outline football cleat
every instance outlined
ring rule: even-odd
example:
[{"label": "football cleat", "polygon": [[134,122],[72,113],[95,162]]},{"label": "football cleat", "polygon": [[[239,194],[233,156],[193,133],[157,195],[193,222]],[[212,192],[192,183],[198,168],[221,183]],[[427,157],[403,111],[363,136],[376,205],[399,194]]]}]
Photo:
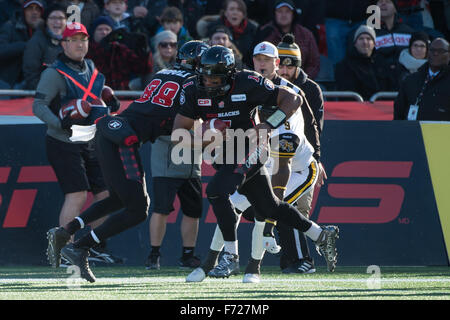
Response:
[{"label": "football cleat", "polygon": [[308,274],[315,273],[316,271],[313,262],[305,259],[302,259],[298,265],[296,267],[296,273],[301,273]]},{"label": "football cleat", "polygon": [[206,278],[206,274],[203,268],[199,267],[195,269],[186,277],[186,282],[201,282]]},{"label": "football cleat", "polygon": [[248,273],[244,275],[243,279],[243,283],[260,283],[261,279],[259,274],[254,274]]},{"label": "football cleat", "polygon": [[339,237],[339,228],[336,226],[324,226],[322,231],[319,237],[315,243],[316,245],[316,249],[319,254],[324,257],[327,263],[327,268],[329,272],[333,272],[336,266],[337,260],[336,239],[340,238]]},{"label": "football cleat", "polygon": [[224,252],[224,253],[220,261],[216,267],[210,271],[209,270],[208,276],[216,278],[221,278],[228,277],[235,274],[239,273],[239,256],[235,254]]},{"label": "football cleat", "polygon": [[88,259],[89,254],[89,250],[82,248],[75,248],[73,243],[71,243],[63,247],[61,251],[61,255],[69,261],[73,265],[79,268],[80,276],[84,279],[92,283],[96,281],[96,279],[94,275],[90,269]]},{"label": "football cleat", "polygon": [[264,248],[270,253],[272,254],[276,254],[280,252],[281,248],[282,247],[278,245],[275,238],[271,236],[264,236],[263,239]]},{"label": "football cleat", "polygon": [[70,240],[71,236],[64,228],[60,227],[56,227],[51,229],[47,232],[48,245],[47,250],[47,257],[49,262],[54,268],[58,268],[61,263],[61,253],[60,255],[61,250]]}]

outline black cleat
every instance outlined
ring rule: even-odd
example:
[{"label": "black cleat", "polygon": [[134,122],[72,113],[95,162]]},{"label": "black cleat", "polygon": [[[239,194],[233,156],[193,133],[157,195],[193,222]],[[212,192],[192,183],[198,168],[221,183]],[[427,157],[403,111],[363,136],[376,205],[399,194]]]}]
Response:
[{"label": "black cleat", "polygon": [[89,252],[90,254],[88,260],[90,262],[100,262],[110,264],[123,264],[124,260],[121,258],[113,255],[107,252],[104,248],[99,247],[89,248]]},{"label": "black cleat", "polygon": [[75,248],[73,242],[64,247],[61,251],[61,255],[69,261],[73,265],[79,268],[80,276],[84,279],[92,283],[96,281],[96,279],[94,275],[90,269],[88,259],[89,253],[89,249],[79,248]]},{"label": "black cleat", "polygon": [[337,262],[337,256],[336,241],[339,237],[339,228],[336,226],[329,225],[331,226],[326,226],[322,227],[322,231],[318,239],[315,243],[316,245],[316,249],[319,254],[324,257],[327,263],[327,268],[329,272],[334,272]]},{"label": "black cleat", "polygon": [[60,255],[61,250],[70,240],[71,236],[64,228],[60,227],[56,227],[51,229],[47,232],[48,245],[47,250],[47,258],[50,264],[55,268],[59,267],[61,263],[61,253]]},{"label": "black cleat", "polygon": [[240,269],[239,264],[239,256],[235,254],[224,252],[224,253],[218,265],[210,271],[209,271],[208,275],[209,277],[218,278],[227,278],[232,275],[238,274]]}]

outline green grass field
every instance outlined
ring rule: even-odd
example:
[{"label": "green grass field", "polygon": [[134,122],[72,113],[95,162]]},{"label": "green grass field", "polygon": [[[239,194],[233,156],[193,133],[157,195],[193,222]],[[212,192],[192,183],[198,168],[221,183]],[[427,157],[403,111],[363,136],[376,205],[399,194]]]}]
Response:
[{"label": "green grass field", "polygon": [[202,283],[185,283],[185,277],[190,271],[173,268],[163,268],[158,271],[149,271],[142,267],[114,266],[116,267],[92,267],[98,281],[92,284],[76,278],[64,268],[54,269],[50,267],[0,267],[0,300],[206,300],[257,300],[277,299],[284,300],[326,299],[389,300],[450,300],[450,267],[381,267],[378,279],[376,274],[367,273],[367,267],[338,267],[334,273],[328,273],[325,269],[319,267],[316,273],[308,275],[294,274],[285,275],[280,273],[278,267],[262,267],[262,282],[258,284],[242,284],[242,274],[225,279],[206,278]]}]

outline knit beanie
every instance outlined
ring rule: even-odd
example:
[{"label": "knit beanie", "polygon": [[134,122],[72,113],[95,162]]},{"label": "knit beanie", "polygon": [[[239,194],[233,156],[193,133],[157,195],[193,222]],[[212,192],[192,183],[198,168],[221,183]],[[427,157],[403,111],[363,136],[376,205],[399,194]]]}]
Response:
[{"label": "knit beanie", "polygon": [[354,35],[353,42],[356,42],[357,38],[362,34],[364,33],[369,35],[373,40],[375,43],[376,39],[376,33],[374,29],[374,28],[371,27],[366,25],[361,25],[356,31]]},{"label": "knit beanie", "polygon": [[280,65],[294,66],[301,67],[302,62],[301,53],[299,46],[295,42],[295,38],[293,34],[287,34],[283,36],[281,41],[277,46],[279,56],[280,60]]},{"label": "knit beanie", "polygon": [[425,43],[427,51],[428,53],[428,49],[430,44],[430,39],[427,33],[426,33],[422,31],[420,31],[412,33],[409,43],[409,53],[411,53],[411,47],[414,42],[418,40],[422,41]]}]

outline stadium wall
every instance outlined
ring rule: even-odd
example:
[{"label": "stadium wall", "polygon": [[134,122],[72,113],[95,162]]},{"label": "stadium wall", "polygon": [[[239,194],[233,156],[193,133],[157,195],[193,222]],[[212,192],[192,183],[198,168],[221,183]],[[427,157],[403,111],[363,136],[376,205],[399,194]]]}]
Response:
[{"label": "stadium wall", "polygon": [[[322,139],[323,151],[322,160],[329,176],[326,185],[317,191],[311,218],[321,224],[337,224],[340,228],[342,237],[338,240],[339,256],[339,265],[345,266],[360,265],[391,265],[412,266],[449,265],[448,252],[445,247],[450,248],[450,200],[448,196],[450,172],[450,153],[447,147],[450,136],[450,125],[395,121],[350,121],[326,120]],[[46,243],[45,232],[56,224],[63,197],[46,157],[44,144],[45,126],[33,117],[1,116],[0,124],[0,265],[46,265],[45,251]],[[148,221],[111,239],[107,245],[114,254],[127,258],[127,265],[143,265],[149,250]],[[176,210],[169,217],[169,223],[162,249],[162,265],[175,265],[181,253],[181,238],[179,230],[182,215],[177,199]],[[206,198],[204,198],[204,212],[201,220],[196,253],[205,258],[216,221]],[[243,220],[238,232],[241,262],[244,266],[250,257],[251,223]],[[143,160],[148,173],[147,178],[149,191],[151,195],[150,145],[145,145],[141,151]],[[204,189],[213,173],[211,167],[204,167],[202,180]],[[278,258],[266,253],[264,265],[278,265]],[[312,252],[317,265],[324,265],[322,259]]]}]

